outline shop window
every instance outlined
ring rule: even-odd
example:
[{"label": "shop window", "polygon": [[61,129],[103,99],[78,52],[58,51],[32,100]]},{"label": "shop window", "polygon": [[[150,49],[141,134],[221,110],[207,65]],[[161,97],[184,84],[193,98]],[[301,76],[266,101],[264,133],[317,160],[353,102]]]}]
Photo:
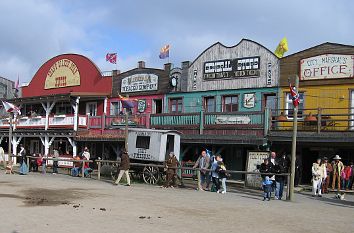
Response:
[{"label": "shop window", "polygon": [[234,96],[224,96],[223,99],[223,112],[233,112],[238,111],[238,96],[236,95]]},{"label": "shop window", "polygon": [[215,112],[216,110],[216,106],[215,97],[213,96],[211,97],[204,97],[204,108],[205,112]]},{"label": "shop window", "polygon": [[60,115],[73,114],[73,109],[71,105],[69,104],[71,103],[59,103],[55,105],[55,109],[54,113],[57,115]]},{"label": "shop window", "polygon": [[172,98],[169,100],[170,106],[170,112],[173,113],[181,113],[183,108],[183,99],[181,98]]},{"label": "shop window", "polygon": [[110,114],[111,116],[115,116],[119,115],[120,111],[121,111],[120,108],[120,103],[119,101],[117,102],[111,102],[110,105]]},{"label": "shop window", "polygon": [[150,136],[137,136],[136,141],[136,148],[147,149],[149,149],[150,143]]},{"label": "shop window", "polygon": [[[292,119],[293,117],[294,112],[293,109],[294,108],[293,105],[292,98],[290,93],[286,93],[285,109],[285,113],[289,119]],[[304,93],[299,93],[299,98],[298,113],[298,118],[302,118],[304,113],[303,111],[304,109]]]}]

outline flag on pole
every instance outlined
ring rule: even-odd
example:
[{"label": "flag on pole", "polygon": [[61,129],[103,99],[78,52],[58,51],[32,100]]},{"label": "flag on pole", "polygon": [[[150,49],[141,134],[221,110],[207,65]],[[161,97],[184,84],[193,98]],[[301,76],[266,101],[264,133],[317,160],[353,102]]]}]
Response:
[{"label": "flag on pole", "polygon": [[18,93],[19,89],[19,75],[18,78],[15,84],[15,89]]},{"label": "flag on pole", "polygon": [[11,112],[15,114],[16,115],[21,115],[21,113],[20,108],[11,103],[10,103],[6,101],[2,101],[2,103],[7,113],[8,111],[9,113]]},{"label": "flag on pole", "polygon": [[282,58],[284,54],[284,53],[288,51],[288,44],[287,39],[285,36],[280,42],[277,47],[274,53],[275,53],[275,54],[278,58]]},{"label": "flag on pole", "polygon": [[136,104],[137,100],[138,99],[133,99],[121,96],[120,94],[119,96],[120,100],[122,104],[122,107],[127,109],[134,108]]},{"label": "flag on pole", "polygon": [[165,46],[161,48],[159,56],[160,59],[164,59],[169,57],[169,53],[170,45],[165,45]]},{"label": "flag on pole", "polygon": [[117,53],[107,53],[106,56],[106,61],[107,61],[113,64],[116,64],[117,60]]},{"label": "flag on pole", "polygon": [[295,87],[290,84],[292,83],[289,83],[290,92],[294,107],[297,107],[299,104],[300,100],[299,95]]}]

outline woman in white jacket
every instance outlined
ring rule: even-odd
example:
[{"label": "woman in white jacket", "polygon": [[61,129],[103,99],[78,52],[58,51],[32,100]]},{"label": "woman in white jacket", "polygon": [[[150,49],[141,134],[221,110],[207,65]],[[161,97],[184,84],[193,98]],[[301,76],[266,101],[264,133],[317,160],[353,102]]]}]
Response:
[{"label": "woman in white jacket", "polygon": [[325,164],[321,164],[321,160],[319,157],[316,162],[317,163],[313,163],[312,170],[312,180],[313,186],[312,193],[313,191],[313,196],[317,196],[322,197],[322,192],[321,190],[322,186],[322,182],[326,177],[327,176],[326,171]]}]

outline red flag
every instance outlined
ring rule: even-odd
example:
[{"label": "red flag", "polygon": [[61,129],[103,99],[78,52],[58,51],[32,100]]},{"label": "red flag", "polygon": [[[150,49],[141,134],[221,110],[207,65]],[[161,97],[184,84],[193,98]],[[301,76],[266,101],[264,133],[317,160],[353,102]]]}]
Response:
[{"label": "red flag", "polygon": [[289,84],[290,92],[292,99],[294,107],[297,107],[299,104],[300,100],[299,95],[295,87],[292,86],[290,82]]},{"label": "red flag", "polygon": [[21,113],[20,108],[11,103],[4,101],[2,101],[2,103],[6,111],[7,112],[11,112],[16,114],[21,115]]},{"label": "red flag", "polygon": [[106,61],[107,61],[113,64],[116,64],[117,60],[117,53],[107,53],[106,56]]}]

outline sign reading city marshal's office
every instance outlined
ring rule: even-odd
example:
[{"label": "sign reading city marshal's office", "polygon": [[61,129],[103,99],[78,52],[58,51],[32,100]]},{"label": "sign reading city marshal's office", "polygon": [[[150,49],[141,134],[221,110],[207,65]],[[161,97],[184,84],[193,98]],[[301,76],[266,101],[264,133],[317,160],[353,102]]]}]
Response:
[{"label": "sign reading city marshal's office", "polygon": [[153,91],[158,89],[158,76],[154,74],[136,74],[123,78],[121,84],[121,93],[138,92],[149,91]]},{"label": "sign reading city marshal's office", "polygon": [[45,82],[45,86],[44,89],[50,89],[66,87],[75,86],[79,86],[80,84],[80,73],[76,64],[72,61],[68,59],[63,59],[56,61],[50,68],[47,74]]},{"label": "sign reading city marshal's office", "polygon": [[326,79],[349,78],[354,77],[354,73],[353,69],[354,63],[354,55],[329,54],[324,54],[326,55],[321,55],[308,58],[300,60],[300,80],[313,80]]}]

